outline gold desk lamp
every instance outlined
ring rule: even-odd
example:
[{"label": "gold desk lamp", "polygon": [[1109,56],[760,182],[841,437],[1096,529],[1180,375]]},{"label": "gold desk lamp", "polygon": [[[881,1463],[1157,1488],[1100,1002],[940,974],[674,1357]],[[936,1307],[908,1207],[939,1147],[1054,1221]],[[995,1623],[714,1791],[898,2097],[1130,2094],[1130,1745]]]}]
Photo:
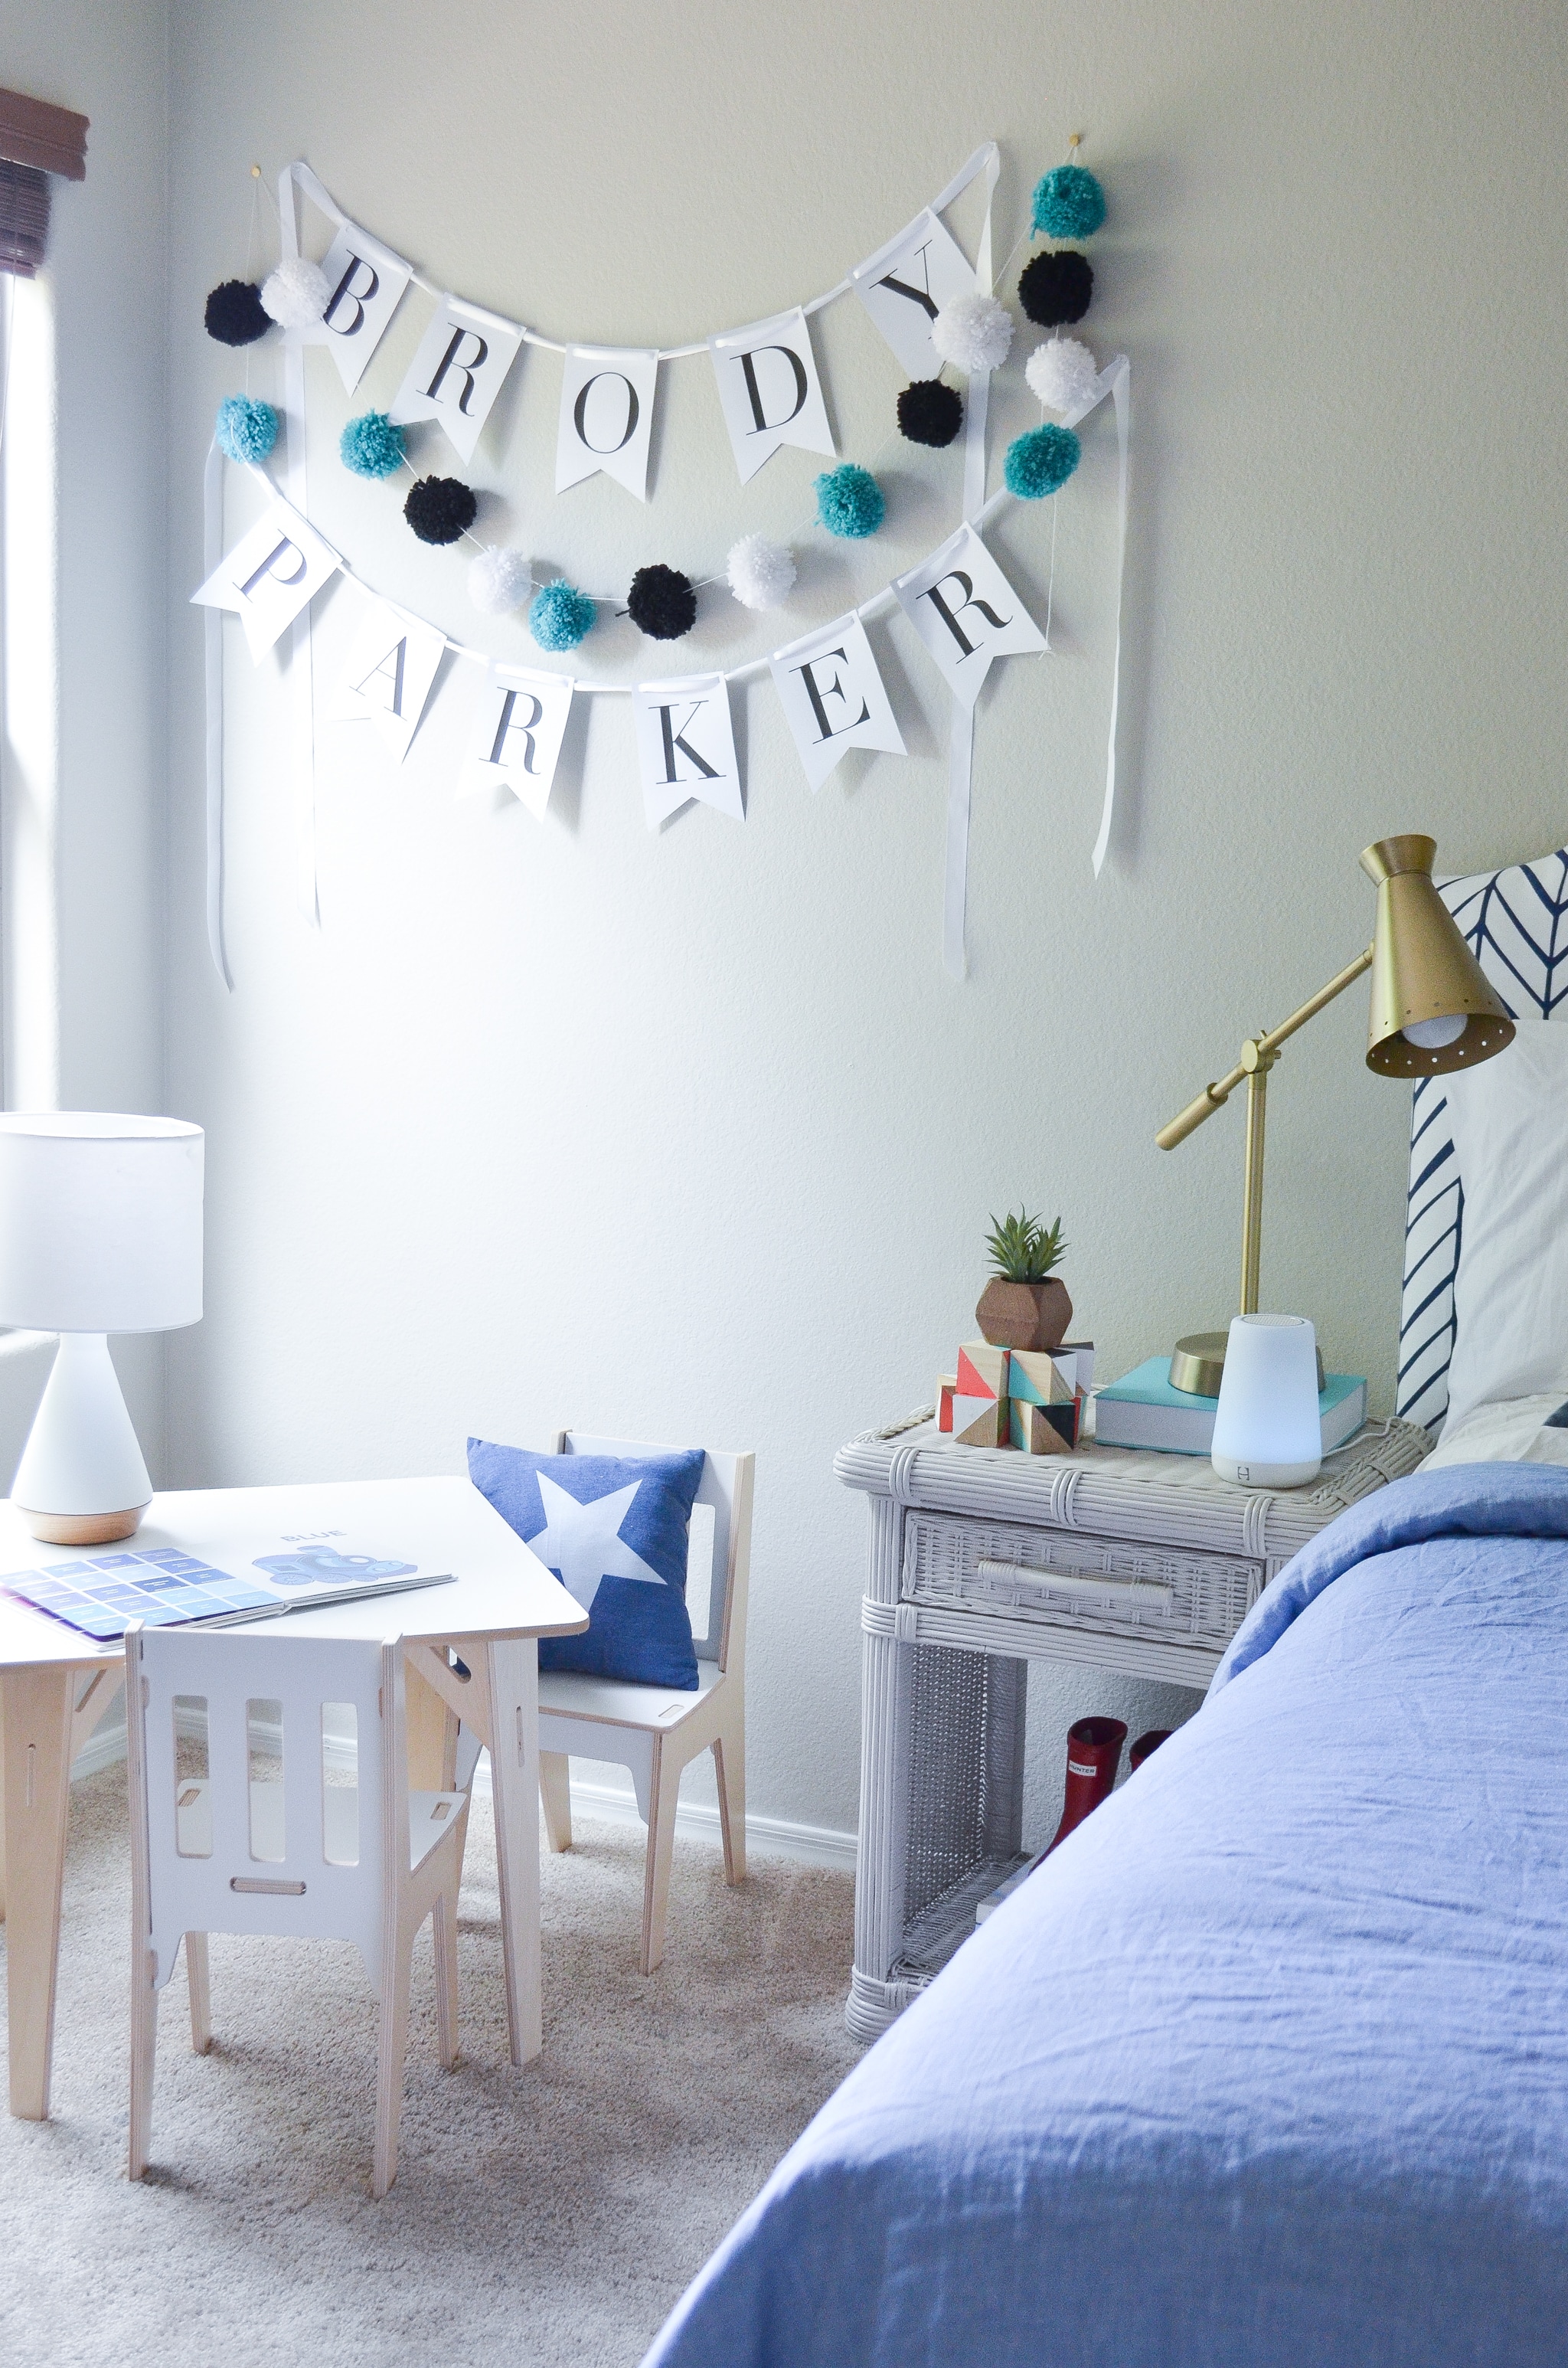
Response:
[{"label": "gold desk lamp", "polygon": [[[1245,1078],[1247,1093],[1240,1313],[1257,1312],[1267,1076],[1286,1042],[1370,967],[1372,976],[1367,1066],[1383,1076],[1412,1077],[1446,1073],[1491,1058],[1512,1042],[1516,1028],[1434,887],[1431,873],[1437,842],[1414,833],[1380,841],[1364,850],[1358,861],[1378,887],[1374,942],[1278,1027],[1244,1042],[1237,1066],[1202,1093],[1155,1136],[1161,1149],[1172,1150],[1222,1105]],[[1190,1335],[1178,1341],[1169,1365],[1171,1386],[1195,1395],[1218,1395],[1227,1340],[1222,1331]]]}]

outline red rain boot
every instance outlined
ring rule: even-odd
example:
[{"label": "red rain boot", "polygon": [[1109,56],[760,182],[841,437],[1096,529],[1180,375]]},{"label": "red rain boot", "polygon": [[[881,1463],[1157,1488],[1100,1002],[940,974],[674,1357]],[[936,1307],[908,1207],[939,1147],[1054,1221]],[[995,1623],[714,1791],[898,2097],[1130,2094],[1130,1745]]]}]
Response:
[{"label": "red rain boot", "polygon": [[1130,1771],[1135,1771],[1151,1754],[1170,1736],[1172,1730],[1156,1730],[1148,1732],[1131,1745],[1129,1754]]},{"label": "red rain boot", "polygon": [[1121,1721],[1093,1715],[1076,1722],[1069,1729],[1064,1806],[1061,1822],[1049,1850],[1053,1850],[1110,1793],[1114,1784],[1128,1728]]}]

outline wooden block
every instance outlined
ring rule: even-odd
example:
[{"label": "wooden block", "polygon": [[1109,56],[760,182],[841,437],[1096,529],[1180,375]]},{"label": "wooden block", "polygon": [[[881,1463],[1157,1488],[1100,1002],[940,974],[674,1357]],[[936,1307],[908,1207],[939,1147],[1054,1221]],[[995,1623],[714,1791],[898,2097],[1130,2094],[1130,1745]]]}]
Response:
[{"label": "wooden block", "polygon": [[937,1419],[939,1431],[950,1434],[953,1429],[953,1401],[956,1390],[956,1376],[939,1376],[937,1386]]},{"label": "wooden block", "polygon": [[1021,1452],[1035,1455],[1056,1455],[1070,1452],[1073,1440],[1064,1438],[1054,1417],[1072,1409],[1045,1407],[1025,1399],[1015,1397],[1009,1401],[1011,1444]]},{"label": "wooden block", "polygon": [[1005,1398],[966,1396],[955,1393],[953,1403],[953,1442],[978,1446],[1005,1447],[1009,1446],[1008,1400]]},{"label": "wooden block", "polygon": [[959,1395],[977,1398],[987,1397],[1003,1401],[1009,1394],[1009,1351],[978,1339],[960,1347],[958,1359],[957,1391]]},{"label": "wooden block", "polygon": [[1075,1391],[1076,1358],[1074,1353],[1014,1350],[1010,1354],[1009,1395],[1040,1406],[1072,1402]]}]

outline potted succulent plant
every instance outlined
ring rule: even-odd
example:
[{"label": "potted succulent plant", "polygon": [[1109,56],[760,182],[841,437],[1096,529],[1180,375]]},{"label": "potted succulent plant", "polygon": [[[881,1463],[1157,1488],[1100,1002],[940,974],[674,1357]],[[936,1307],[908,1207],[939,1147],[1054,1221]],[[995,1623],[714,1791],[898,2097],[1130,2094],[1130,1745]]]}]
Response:
[{"label": "potted succulent plant", "polygon": [[1053,1272],[1069,1246],[1062,1240],[1061,1215],[1049,1226],[1021,1210],[998,1221],[994,1215],[987,1244],[994,1269],[976,1307],[976,1319],[984,1339],[993,1345],[1025,1350],[1055,1349],[1062,1342],[1073,1317],[1073,1304],[1063,1283]]}]

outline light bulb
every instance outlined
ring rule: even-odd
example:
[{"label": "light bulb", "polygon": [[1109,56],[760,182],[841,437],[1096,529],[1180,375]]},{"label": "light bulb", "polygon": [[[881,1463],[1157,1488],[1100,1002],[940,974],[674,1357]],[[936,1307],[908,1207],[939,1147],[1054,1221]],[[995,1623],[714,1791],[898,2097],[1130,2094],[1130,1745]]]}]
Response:
[{"label": "light bulb", "polygon": [[1468,1023],[1468,1015],[1459,1014],[1406,1023],[1401,1030],[1404,1038],[1418,1048],[1429,1050],[1440,1049],[1453,1043],[1463,1033]]}]

